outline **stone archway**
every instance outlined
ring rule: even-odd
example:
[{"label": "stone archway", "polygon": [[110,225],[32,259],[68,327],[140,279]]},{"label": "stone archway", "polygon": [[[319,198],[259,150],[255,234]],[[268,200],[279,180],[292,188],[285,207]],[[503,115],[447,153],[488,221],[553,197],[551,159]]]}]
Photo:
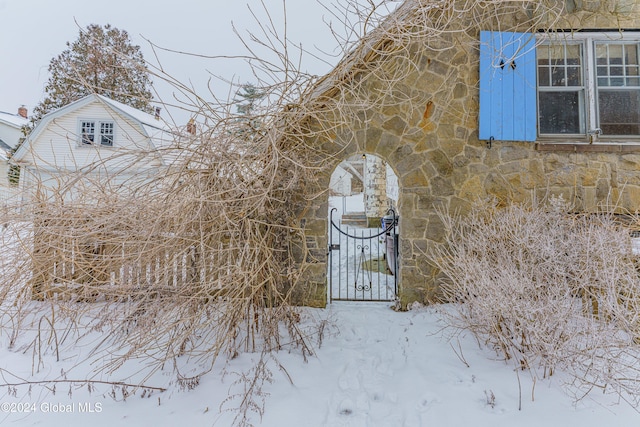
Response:
[{"label": "stone archway", "polygon": [[331,174],[342,161],[354,155],[375,155],[384,160],[394,172],[398,179],[398,199],[396,207],[399,219],[398,296],[403,308],[413,301],[425,302],[433,300],[437,289],[435,279],[438,273],[428,258],[428,249],[433,242],[441,241],[444,233],[443,226],[436,212],[435,206],[448,203],[454,191],[449,179],[452,169],[449,157],[441,150],[427,150],[425,145],[396,135],[392,132],[371,127],[363,131],[355,131],[341,138],[352,142],[347,144],[339,144],[335,141],[324,146],[337,151],[317,174],[317,194],[323,195],[313,200],[302,221],[309,256],[304,278],[308,304],[322,306],[328,302],[328,277],[327,273],[329,221],[327,215],[329,208],[329,193],[325,190],[330,187]]}]

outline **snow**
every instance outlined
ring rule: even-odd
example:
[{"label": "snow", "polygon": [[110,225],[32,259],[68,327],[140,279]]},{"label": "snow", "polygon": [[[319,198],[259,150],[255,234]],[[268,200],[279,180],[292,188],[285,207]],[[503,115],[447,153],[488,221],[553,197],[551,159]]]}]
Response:
[{"label": "snow", "polygon": [[[301,308],[299,328],[307,335],[313,354],[304,356],[298,348],[284,345],[282,350],[263,358],[269,375],[253,397],[254,409],[247,414],[252,425],[267,427],[380,427],[457,426],[526,427],[579,425],[583,427],[640,425],[640,413],[612,395],[594,391],[586,396],[571,396],[566,385],[571,377],[559,371],[549,378],[536,377],[534,372],[519,370],[512,362],[503,360],[468,332],[450,329],[443,320],[453,307],[446,305],[423,306],[414,302],[406,312],[393,311],[389,302],[334,302],[323,309]],[[97,370],[87,357],[91,345],[102,338],[101,331],[88,331],[79,344],[63,347],[58,361],[49,337],[44,337],[42,345],[50,349],[40,359],[28,345],[36,337],[37,321],[10,347],[10,330],[0,330],[0,395],[0,426],[38,426],[93,427],[122,425],[145,426],[232,426],[252,371],[261,359],[259,353],[244,353],[228,360],[218,360],[212,370],[195,380],[178,381],[172,366],[148,376],[144,385],[166,390],[139,390],[123,399],[123,387],[106,384],[110,382],[137,382],[146,375],[144,360],[132,360],[111,374]],[[198,376],[205,368],[196,361],[179,358],[181,373],[186,378]],[[8,383],[58,380],[54,393],[53,384],[7,387]],[[87,378],[98,381],[90,391],[82,380]],[[44,310],[36,314],[46,321],[51,313]],[[2,250],[11,249],[3,242]],[[101,362],[110,362],[107,355]]]},{"label": "snow", "polygon": [[[325,309],[302,309],[301,325],[312,331],[324,324],[322,344],[316,334],[310,341],[314,346],[314,353],[306,362],[297,350],[284,350],[267,359],[273,382],[264,384],[264,415],[250,414],[253,425],[279,427],[320,426],[493,426],[539,426],[543,425],[618,426],[638,425],[640,415],[624,403],[617,404],[616,397],[595,393],[576,401],[563,391],[563,374],[557,374],[549,379],[534,380],[528,372],[515,370],[511,364],[497,358],[494,352],[480,346],[475,338],[465,333],[456,335],[444,327],[439,314],[450,306],[417,307],[407,312],[394,312],[388,303],[333,303]],[[235,415],[233,409],[239,402],[244,383],[233,384],[259,360],[259,354],[241,354],[200,379],[200,384],[191,389],[178,386],[169,371],[154,375],[146,385],[168,388],[143,399],[139,392],[123,401],[110,398],[111,387],[98,385],[92,393],[63,384],[58,385],[56,394],[34,385],[30,396],[25,386],[18,387],[15,396],[9,395],[5,386],[1,398],[0,424],[25,426],[54,425],[99,427],[116,425],[161,426],[189,425],[198,426],[231,426]],[[14,382],[7,370],[28,379],[32,366],[32,354],[7,349],[7,338],[4,334],[0,354],[4,382]],[[44,361],[43,374],[35,377],[59,378],[62,370],[69,379],[91,374],[91,366],[73,366],[77,361],[73,354],[67,354],[59,363],[51,357]],[[24,410],[27,404],[32,413],[7,413],[7,409]]]},{"label": "snow", "polygon": [[0,122],[4,122],[18,129],[28,124],[29,120],[19,115],[6,112],[0,110]]},{"label": "snow", "polygon": [[364,193],[358,193],[348,196],[333,196],[329,197],[329,211],[333,208],[337,208],[337,214],[340,215],[347,213],[353,213],[364,212]]}]

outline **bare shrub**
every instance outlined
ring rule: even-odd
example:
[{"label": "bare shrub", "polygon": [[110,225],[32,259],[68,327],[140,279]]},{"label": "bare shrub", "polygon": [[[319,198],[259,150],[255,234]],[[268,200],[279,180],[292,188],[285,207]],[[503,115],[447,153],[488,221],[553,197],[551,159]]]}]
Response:
[{"label": "bare shrub", "polygon": [[529,207],[517,204],[500,208],[489,202],[476,204],[468,216],[458,217],[440,213],[448,234],[446,244],[434,250],[433,258],[448,278],[442,286],[445,297],[454,304],[456,311],[446,319],[454,327],[469,330],[519,368],[542,372],[542,376],[552,375],[557,369],[568,370],[574,375],[573,391],[585,393],[594,386],[616,392],[637,406],[640,387],[640,366],[637,361],[638,347],[638,305],[640,301],[640,279],[637,267],[637,258],[632,252],[629,227],[611,213],[575,215],[567,213],[568,206],[560,199],[551,199],[551,206]]}]

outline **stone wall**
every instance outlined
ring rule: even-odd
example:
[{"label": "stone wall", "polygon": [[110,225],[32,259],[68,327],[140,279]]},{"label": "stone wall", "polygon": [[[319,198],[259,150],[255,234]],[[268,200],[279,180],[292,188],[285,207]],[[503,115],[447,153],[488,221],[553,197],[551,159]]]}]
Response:
[{"label": "stone wall", "polygon": [[[470,48],[478,36],[478,31],[458,35],[460,48],[430,49],[418,43],[405,49],[411,56],[381,58],[353,78],[361,97],[382,87],[385,70],[396,75],[400,68],[404,77],[396,81],[379,107],[356,109],[351,116],[353,120],[338,129],[331,141],[313,141],[317,146],[334,155],[319,176],[319,186],[327,189],[331,174],[338,163],[354,153],[375,154],[388,163],[398,176],[400,191],[398,206],[400,221],[399,287],[402,306],[414,301],[427,302],[437,301],[439,274],[428,258],[429,247],[442,242],[445,236],[436,210],[443,209],[464,213],[476,199],[490,196],[505,204],[515,202],[532,202],[550,195],[561,195],[574,204],[577,210],[594,211],[605,205],[634,212],[640,209],[640,145],[618,145],[544,144],[520,142],[494,142],[491,147],[478,139],[478,51]],[[326,298],[327,203],[326,197],[313,201],[303,220],[308,247],[318,256],[310,258],[306,276],[310,305],[322,305]],[[614,29],[617,25],[615,19],[608,22]],[[598,17],[599,27],[603,29],[603,19]],[[589,2],[579,2],[576,7],[582,7]]]}]

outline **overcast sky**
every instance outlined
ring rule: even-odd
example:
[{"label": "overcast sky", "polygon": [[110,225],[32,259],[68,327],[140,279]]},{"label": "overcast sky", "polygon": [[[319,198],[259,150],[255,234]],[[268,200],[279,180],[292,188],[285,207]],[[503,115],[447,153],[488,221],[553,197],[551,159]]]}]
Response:
[{"label": "overcast sky", "polygon": [[[247,30],[258,31],[258,27],[247,6],[248,3],[264,23],[267,17],[260,0],[111,0],[105,1],[83,0],[0,0],[0,110],[13,113],[23,104],[30,112],[43,99],[43,90],[49,76],[47,69],[50,60],[66,49],[66,43],[78,39],[79,27],[85,28],[89,24],[111,25],[128,32],[133,43],[141,46],[146,60],[154,65],[158,63],[146,39],[161,47],[211,56],[246,54],[232,27],[232,21],[241,34],[246,35]],[[314,0],[288,0],[286,4],[288,38],[311,51],[335,51],[337,43],[323,20],[332,20],[337,29],[342,25]],[[161,53],[159,58],[168,73],[185,83],[190,83],[200,90],[204,90],[211,73],[239,82],[248,82],[254,79],[240,60],[213,60],[166,53]],[[283,27],[283,0],[263,0],[281,31]],[[323,74],[330,70],[330,66],[307,55],[302,67],[314,74]],[[228,86],[212,80],[216,96],[225,97],[229,94]],[[158,83],[156,78],[156,87],[161,98],[171,97],[171,87]],[[337,62],[335,58],[324,56],[328,61]]]}]

